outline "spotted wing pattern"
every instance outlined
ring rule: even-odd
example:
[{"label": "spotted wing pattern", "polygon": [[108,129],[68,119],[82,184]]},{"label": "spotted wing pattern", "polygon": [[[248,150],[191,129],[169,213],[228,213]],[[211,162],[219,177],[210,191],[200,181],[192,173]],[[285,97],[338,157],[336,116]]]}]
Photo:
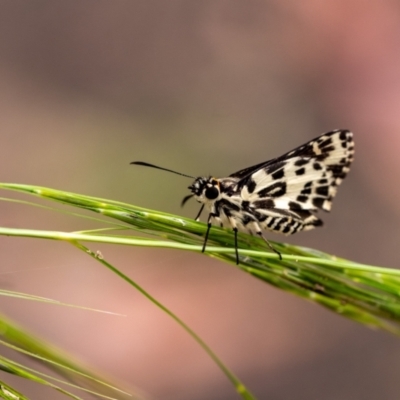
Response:
[{"label": "spotted wing pattern", "polygon": [[345,130],[336,130],[324,134],[289,152],[280,157],[234,173],[230,177],[239,179],[237,189],[241,196],[243,213],[242,224],[245,226],[256,219],[261,228],[288,234],[292,234],[301,230],[308,230],[322,225],[322,221],[312,213],[319,209],[330,211],[333,199],[336,194],[338,187],[349,171],[354,155],[354,145],[352,132]]}]

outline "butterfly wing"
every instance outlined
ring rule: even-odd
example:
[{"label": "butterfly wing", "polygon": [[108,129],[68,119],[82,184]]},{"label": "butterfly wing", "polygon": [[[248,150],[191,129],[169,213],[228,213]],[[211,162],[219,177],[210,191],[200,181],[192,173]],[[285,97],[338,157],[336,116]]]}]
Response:
[{"label": "butterfly wing", "polygon": [[[338,187],[349,171],[354,155],[354,145],[352,132],[345,130],[336,130],[324,134],[289,152],[280,157],[237,172],[231,176],[242,177],[238,184],[238,188],[244,201],[249,203],[257,215],[262,217],[257,219],[264,224],[264,228],[280,231],[286,233],[293,233],[298,230],[312,228],[323,223],[310,212],[320,209],[330,211],[332,202]],[[292,231],[288,229],[287,224],[276,225],[278,218],[291,221],[294,217],[302,225]],[[275,224],[271,222],[274,218]]]},{"label": "butterfly wing", "polygon": [[268,160],[270,161],[263,162],[253,166],[245,168],[230,175],[229,176],[229,177],[242,179],[248,176],[252,173],[261,168],[265,166],[272,161],[275,161],[273,160]]}]

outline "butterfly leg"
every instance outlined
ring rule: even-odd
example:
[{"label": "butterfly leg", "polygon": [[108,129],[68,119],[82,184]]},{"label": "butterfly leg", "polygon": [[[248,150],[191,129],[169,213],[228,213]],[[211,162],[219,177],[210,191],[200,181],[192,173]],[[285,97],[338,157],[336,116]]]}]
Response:
[{"label": "butterfly leg", "polygon": [[261,231],[257,231],[259,232],[256,232],[258,236],[262,238],[267,244],[272,251],[279,255],[280,260],[282,260],[282,256],[280,252],[275,249],[274,248],[269,242],[263,235]]},{"label": "butterfly leg", "polygon": [[204,204],[203,204],[200,209],[196,217],[195,216],[195,221],[199,221],[200,216],[204,208]]},{"label": "butterfly leg", "polygon": [[237,238],[238,230],[236,226],[235,228],[233,228],[234,233],[235,245],[236,262],[237,265],[239,265],[239,261],[238,246]]},{"label": "butterfly leg", "polygon": [[[211,222],[212,218],[214,218],[216,214],[210,213],[208,218],[207,225],[207,229],[203,245],[202,252],[203,253],[205,252],[206,246],[208,239],[210,229],[212,225]],[[202,210],[203,209],[199,210],[202,211]]]},{"label": "butterfly leg", "polygon": [[223,212],[226,216],[229,222],[229,223],[233,230],[234,234],[235,246],[236,264],[239,265],[239,260],[238,245],[238,241],[237,237],[238,233],[238,229],[237,227],[236,220],[232,217],[230,212],[228,209],[224,209]]}]

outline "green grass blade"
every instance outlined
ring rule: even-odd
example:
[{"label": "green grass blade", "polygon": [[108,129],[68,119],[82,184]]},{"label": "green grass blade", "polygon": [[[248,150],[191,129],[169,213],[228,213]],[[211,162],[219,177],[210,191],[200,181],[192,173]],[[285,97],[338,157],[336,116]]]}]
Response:
[{"label": "green grass blade", "polygon": [[4,398],[6,400],[30,400],[26,397],[21,393],[17,391],[3,381],[0,381],[0,398]]},{"label": "green grass blade", "polygon": [[[283,255],[283,260],[279,260],[276,254],[270,252],[261,239],[244,234],[239,234],[238,239],[240,258],[240,265],[236,267],[271,285],[321,305],[341,315],[368,326],[383,329],[400,337],[400,270],[356,263],[312,249],[273,242],[273,246]],[[27,237],[67,241],[71,243],[91,242],[182,250],[200,253],[207,225],[182,217],[139,207],[125,203],[36,186],[0,183],[0,188],[14,190],[94,212],[112,219],[118,226],[145,233],[162,239],[146,239],[130,235],[118,235],[106,234],[108,230],[80,230],[80,232],[59,232],[4,228],[0,228],[0,235]],[[234,265],[235,261],[234,239],[231,231],[214,226],[210,232],[206,255]]]},{"label": "green grass blade", "polygon": [[[398,335],[400,295],[400,271],[388,268],[360,264],[341,259],[315,250],[279,243],[274,243],[275,248],[285,255],[283,261],[278,261],[276,254],[269,252],[262,240],[245,234],[239,234],[239,244],[242,260],[239,268],[248,272],[247,266],[252,268],[252,275],[269,283],[320,304],[342,315],[366,324],[387,330]],[[159,236],[172,241],[145,240],[131,237],[126,238],[109,235],[89,235],[85,237],[77,237],[71,233],[60,233],[52,239],[71,240],[104,241],[108,243],[155,247],[173,248],[198,252],[206,230],[206,225],[186,218],[146,209],[119,202],[30,185],[0,184],[0,188],[10,189],[31,194],[98,213],[130,225],[133,229]],[[234,261],[233,236],[231,232],[214,226],[210,233],[207,254],[231,263]],[[266,274],[254,271],[270,272]]]},{"label": "green grass blade", "polygon": [[84,310],[96,312],[118,316],[127,316],[121,314],[103,310],[95,309],[93,308],[76,305],[65,303],[52,299],[34,295],[13,291],[4,289],[0,289],[0,296],[10,297],[15,298],[46,303],[56,305],[64,306]]},{"label": "green grass blade", "polygon": [[[81,388],[90,388],[102,394],[112,398],[125,399],[129,398],[132,399],[131,395],[109,384],[102,378],[97,377],[96,375],[80,365],[77,361],[72,360],[71,356],[63,354],[61,350],[44,342],[33,335],[5,316],[0,313],[0,335],[5,340],[0,340],[0,344],[18,352],[26,355],[48,366],[60,375],[72,382],[77,382]],[[132,398],[137,399],[141,398],[138,394]],[[30,378],[26,375],[25,378]]]},{"label": "green grass blade", "polygon": [[83,400],[81,397],[77,396],[70,392],[52,383],[47,380],[40,377],[37,374],[29,372],[26,368],[22,368],[18,364],[11,361],[5,358],[0,356],[0,368],[1,370],[9,373],[29,380],[52,388],[67,396],[76,400]]},{"label": "green grass blade", "polygon": [[62,383],[62,384],[94,395],[100,398],[108,400],[119,400],[115,397],[112,397],[90,390],[78,385],[73,384],[64,380],[62,380],[28,367],[4,357],[0,356],[0,369],[9,373],[44,385],[49,386],[58,391],[66,395],[75,399],[81,400],[82,398],[66,390],[59,386],[52,383],[51,381]]},{"label": "green grass blade", "polygon": [[242,383],[217,356],[205,342],[186,324],[170,310],[153,297],[140,286],[130,278],[112,265],[103,258],[99,258],[96,252],[91,251],[90,249],[78,242],[72,242],[72,244],[99,262],[132,286],[157,307],[159,308],[175,321],[179,325],[191,336],[220,368],[234,386],[243,399],[250,400],[254,399],[254,397]]}]

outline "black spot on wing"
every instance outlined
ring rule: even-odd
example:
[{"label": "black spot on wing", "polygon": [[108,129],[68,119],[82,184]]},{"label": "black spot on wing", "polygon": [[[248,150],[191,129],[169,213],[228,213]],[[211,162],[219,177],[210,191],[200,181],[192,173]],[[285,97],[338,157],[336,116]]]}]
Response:
[{"label": "black spot on wing", "polygon": [[249,193],[253,193],[256,187],[256,182],[252,179],[250,178],[247,183],[246,185]]},{"label": "black spot on wing", "polygon": [[263,189],[258,192],[259,197],[279,197],[285,195],[287,187],[286,182],[277,182]]},{"label": "black spot on wing", "polygon": [[314,206],[321,209],[323,208],[323,206],[325,199],[321,197],[314,197],[312,200]]},{"label": "black spot on wing", "polygon": [[329,192],[329,186],[320,186],[316,188],[316,193],[319,195],[327,197]]},{"label": "black spot on wing", "polygon": [[309,163],[310,159],[308,158],[301,158],[296,161],[295,161],[294,165],[300,167],[305,165]]},{"label": "black spot on wing", "polygon": [[347,130],[342,130],[339,136],[339,137],[342,141],[346,141],[347,137],[347,134],[350,132]]},{"label": "black spot on wing", "polygon": [[298,210],[294,212],[302,219],[300,220],[306,220],[313,216],[313,214],[308,210]]},{"label": "black spot on wing", "polygon": [[304,174],[306,170],[304,169],[306,168],[299,168],[301,169],[297,169],[295,172],[297,176],[302,175]]},{"label": "black spot on wing", "polygon": [[323,225],[323,221],[322,220],[317,218],[317,219],[313,221],[310,225],[312,225],[316,227],[321,226]]},{"label": "black spot on wing", "polygon": [[329,153],[327,152],[331,152],[335,150],[335,147],[333,146],[328,146],[330,147],[326,147],[322,149],[323,151]]},{"label": "black spot on wing", "polygon": [[288,205],[289,205],[289,209],[292,210],[301,210],[302,208],[302,207],[299,203],[292,201],[290,201]]},{"label": "black spot on wing", "polygon": [[[326,147],[332,144],[333,143],[331,138],[329,137],[324,140],[324,138],[321,138],[322,141],[319,143],[319,147],[322,148]],[[324,149],[324,151],[329,151],[331,150]]]},{"label": "black spot on wing", "polygon": [[[328,152],[320,154],[315,157],[316,160],[319,161],[323,162],[326,158],[328,158],[330,154],[328,153],[330,152]],[[331,149],[334,150],[334,148]]]},{"label": "black spot on wing", "polygon": [[336,178],[338,177],[343,179],[344,178],[346,177],[346,173],[343,169],[347,167],[343,165],[332,165],[327,167],[327,170],[332,172],[333,176]]},{"label": "black spot on wing", "polygon": [[297,201],[300,202],[304,203],[308,201],[308,196],[300,195],[298,196],[297,197]]},{"label": "black spot on wing", "polygon": [[280,179],[284,177],[284,170],[283,168],[275,172],[271,175],[274,180],[276,180]]},{"label": "black spot on wing", "polygon": [[253,204],[254,208],[259,209],[271,209],[275,208],[275,204],[274,200],[270,199],[266,199],[264,200],[259,200],[254,202]]},{"label": "black spot on wing", "polygon": [[269,217],[270,219],[267,223],[266,227],[267,226],[269,228],[271,228],[275,221],[275,218]]},{"label": "black spot on wing", "polygon": [[322,168],[321,164],[316,162],[313,164],[313,168],[316,170],[321,170]]},{"label": "black spot on wing", "polygon": [[310,195],[312,193],[312,189],[310,188],[307,188],[303,189],[300,193],[300,194],[305,195]]},{"label": "black spot on wing", "polygon": [[276,171],[282,169],[286,164],[286,162],[284,161],[281,161],[273,163],[264,169],[267,174],[272,174]]}]

